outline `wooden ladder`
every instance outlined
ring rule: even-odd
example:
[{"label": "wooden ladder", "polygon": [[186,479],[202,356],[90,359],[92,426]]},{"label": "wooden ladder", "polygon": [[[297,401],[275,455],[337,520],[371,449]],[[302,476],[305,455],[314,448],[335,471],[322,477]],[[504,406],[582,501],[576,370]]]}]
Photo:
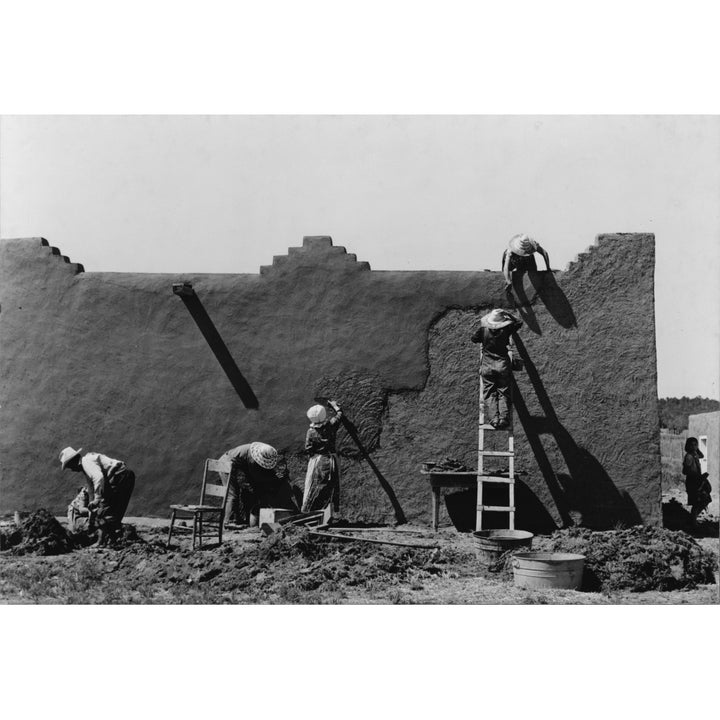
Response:
[{"label": "wooden ladder", "polygon": [[[509,419],[509,428],[502,430],[498,430],[491,425],[485,423],[483,381],[481,372],[479,372],[479,411],[478,434],[477,485],[476,531],[482,530],[483,516],[484,511],[508,513],[508,529],[515,530],[514,461],[514,442],[512,409]],[[485,483],[498,484],[506,484],[508,488],[508,506],[503,506],[484,505],[483,500],[483,487]],[[485,440],[484,435],[486,430],[508,433],[508,451],[489,451],[484,449]],[[484,475],[484,457],[508,457],[508,476],[498,475]]]}]

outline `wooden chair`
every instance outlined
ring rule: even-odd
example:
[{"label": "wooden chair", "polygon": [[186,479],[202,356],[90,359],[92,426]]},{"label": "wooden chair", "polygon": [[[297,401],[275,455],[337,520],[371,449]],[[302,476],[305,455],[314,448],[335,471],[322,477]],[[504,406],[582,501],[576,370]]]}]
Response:
[{"label": "wooden chair", "polygon": [[[167,540],[167,546],[169,547],[176,519],[188,519],[192,516],[192,548],[195,549],[197,539],[199,548],[202,546],[203,531],[209,526],[217,525],[218,533],[218,544],[222,543],[222,535],[225,509],[229,485],[229,479],[233,470],[230,460],[222,460],[206,459],[204,468],[200,501],[197,505],[174,504],[170,506],[172,512]],[[207,497],[219,498],[219,504],[208,504]]]}]

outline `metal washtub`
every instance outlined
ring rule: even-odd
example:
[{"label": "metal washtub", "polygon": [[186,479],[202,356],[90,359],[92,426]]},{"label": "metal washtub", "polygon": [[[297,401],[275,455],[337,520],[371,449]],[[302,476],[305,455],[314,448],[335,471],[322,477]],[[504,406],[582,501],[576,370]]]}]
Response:
[{"label": "metal washtub", "polygon": [[585,559],[584,555],[569,553],[525,552],[515,554],[512,560],[514,583],[517,587],[536,589],[579,589],[581,585]]},{"label": "metal washtub", "polygon": [[507,551],[524,547],[531,548],[534,535],[530,532],[519,530],[497,529],[489,530],[474,531],[473,536],[476,553],[479,561],[488,566],[496,561]]}]

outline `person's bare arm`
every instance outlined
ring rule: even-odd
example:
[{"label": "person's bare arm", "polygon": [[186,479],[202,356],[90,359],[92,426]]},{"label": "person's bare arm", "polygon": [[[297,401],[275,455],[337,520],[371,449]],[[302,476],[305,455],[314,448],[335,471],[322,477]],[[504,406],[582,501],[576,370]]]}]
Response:
[{"label": "person's bare arm", "polygon": [[328,405],[334,410],[335,414],[334,418],[330,418],[330,421],[333,425],[339,422],[343,414],[340,404],[334,400],[329,400]]},{"label": "person's bare arm", "polygon": [[510,253],[508,250],[504,255],[502,271],[505,279],[506,287],[511,287],[512,284],[511,279],[510,268],[509,270]]},{"label": "person's bare arm", "polygon": [[537,246],[537,250],[542,256],[545,262],[547,270],[550,271],[551,269],[550,265],[549,256],[546,250],[538,243]]}]

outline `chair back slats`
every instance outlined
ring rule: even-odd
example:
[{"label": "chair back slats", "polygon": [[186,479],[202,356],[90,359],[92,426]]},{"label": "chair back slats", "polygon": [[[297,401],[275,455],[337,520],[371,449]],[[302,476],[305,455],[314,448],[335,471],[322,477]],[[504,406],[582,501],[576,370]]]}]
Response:
[{"label": "chair back slats", "polygon": [[[198,543],[201,547],[203,536],[209,525],[217,527],[218,535],[218,543],[222,543],[223,516],[230,484],[229,479],[235,474],[231,461],[227,460],[218,460],[207,458],[204,464],[200,500],[199,506],[187,506],[171,505],[172,513],[167,540],[167,547],[170,547],[177,511],[189,512],[193,515],[192,538],[192,548],[195,549],[197,537]],[[220,502],[211,506],[206,506],[205,496],[220,498]]]},{"label": "chair back slats", "polygon": [[[232,471],[232,463],[228,460],[223,460],[207,459],[205,463],[201,492],[200,505],[205,504],[206,496],[222,498],[220,507],[224,507],[229,486],[228,479]],[[210,478],[208,474],[212,474]]]},{"label": "chair back slats", "polygon": [[227,460],[221,460],[207,459],[207,470],[213,472],[217,472],[230,473],[232,469],[232,465],[231,461]]},{"label": "chair back slats", "polygon": [[208,483],[205,487],[205,495],[208,496],[220,497],[224,497],[227,491],[227,486],[218,484],[212,484]]}]

